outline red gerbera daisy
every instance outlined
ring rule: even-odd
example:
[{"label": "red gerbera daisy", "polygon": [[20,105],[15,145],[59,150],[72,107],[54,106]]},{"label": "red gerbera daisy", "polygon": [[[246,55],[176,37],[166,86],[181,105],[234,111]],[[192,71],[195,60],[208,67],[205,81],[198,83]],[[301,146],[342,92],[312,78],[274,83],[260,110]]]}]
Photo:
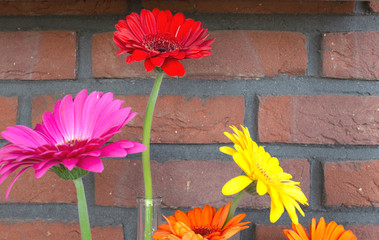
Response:
[{"label": "red gerbera daisy", "polygon": [[162,11],[158,9],[151,11],[143,9],[140,15],[133,13],[126,17],[126,20],[120,20],[116,26],[117,31],[114,34],[114,41],[120,48],[117,54],[122,54],[126,52],[130,54],[125,61],[128,63],[145,60],[144,64],[146,71],[150,72],[156,67],[160,67],[167,74],[171,76],[183,76],[185,72],[183,65],[177,60],[188,58],[199,58],[211,55],[210,46],[214,39],[205,40],[208,37],[207,30],[202,28],[202,24],[191,19],[186,19],[182,13],[178,13],[173,16],[169,10]]}]

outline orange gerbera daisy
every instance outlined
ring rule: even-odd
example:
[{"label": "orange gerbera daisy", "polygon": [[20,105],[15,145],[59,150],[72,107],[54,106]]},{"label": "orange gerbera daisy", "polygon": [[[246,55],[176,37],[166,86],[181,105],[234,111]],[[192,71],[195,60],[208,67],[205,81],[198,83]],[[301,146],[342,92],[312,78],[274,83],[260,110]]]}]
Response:
[{"label": "orange gerbera daisy", "polygon": [[357,237],[353,234],[351,230],[346,231],[342,225],[337,225],[337,223],[333,221],[329,223],[325,222],[322,216],[316,226],[316,218],[313,218],[311,223],[309,237],[301,223],[297,225],[293,224],[292,225],[293,230],[286,230],[288,229],[283,230],[284,233],[289,240],[357,240]]},{"label": "orange gerbera daisy", "polygon": [[231,237],[238,232],[249,227],[245,225],[251,222],[240,222],[247,214],[238,214],[227,222],[225,222],[230,209],[231,202],[217,210],[213,207],[206,205],[203,209],[199,208],[192,209],[186,213],[179,210],[175,211],[175,214],[167,218],[166,217],[167,222],[159,226],[157,231],[151,236],[155,239],[182,240],[225,240]]}]

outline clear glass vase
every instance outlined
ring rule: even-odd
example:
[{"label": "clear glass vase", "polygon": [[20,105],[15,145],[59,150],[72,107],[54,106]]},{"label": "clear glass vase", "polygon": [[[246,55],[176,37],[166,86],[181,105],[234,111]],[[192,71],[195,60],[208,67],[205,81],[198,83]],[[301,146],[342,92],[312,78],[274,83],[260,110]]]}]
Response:
[{"label": "clear glass vase", "polygon": [[[137,197],[137,240],[150,240],[152,235],[158,228],[161,223],[161,205],[162,197],[154,197],[150,199],[143,197]],[[149,218],[151,219],[149,222]]]}]

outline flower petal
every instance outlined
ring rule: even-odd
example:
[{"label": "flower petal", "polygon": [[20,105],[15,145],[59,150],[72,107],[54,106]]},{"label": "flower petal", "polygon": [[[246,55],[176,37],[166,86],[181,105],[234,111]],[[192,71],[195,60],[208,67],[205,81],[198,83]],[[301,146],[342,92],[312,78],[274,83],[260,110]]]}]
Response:
[{"label": "flower petal", "polygon": [[225,195],[232,195],[241,191],[246,188],[249,184],[253,182],[249,177],[242,175],[240,176],[238,176],[230,180],[224,185],[222,189],[222,193]]},{"label": "flower petal", "polygon": [[166,59],[162,66],[161,67],[164,72],[168,75],[173,77],[177,76],[181,77],[184,76],[185,72],[184,66],[177,60],[175,59]]}]

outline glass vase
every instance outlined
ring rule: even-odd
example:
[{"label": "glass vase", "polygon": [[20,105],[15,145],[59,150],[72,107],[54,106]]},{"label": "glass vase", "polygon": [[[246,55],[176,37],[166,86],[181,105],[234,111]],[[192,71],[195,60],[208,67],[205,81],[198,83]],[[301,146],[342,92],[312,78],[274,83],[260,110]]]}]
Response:
[{"label": "glass vase", "polygon": [[[162,198],[157,196],[149,199],[144,197],[137,197],[137,240],[150,240],[152,235],[158,228],[161,223],[161,204]],[[150,222],[148,218],[151,218]]]}]

